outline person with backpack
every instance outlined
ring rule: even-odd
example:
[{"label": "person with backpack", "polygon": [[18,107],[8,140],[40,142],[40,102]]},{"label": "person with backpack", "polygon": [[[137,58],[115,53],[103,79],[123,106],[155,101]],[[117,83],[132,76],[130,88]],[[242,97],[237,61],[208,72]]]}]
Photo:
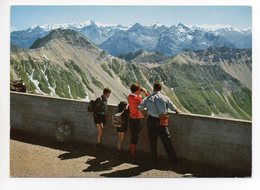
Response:
[{"label": "person with backpack", "polygon": [[[118,105],[118,109],[116,115],[114,117],[115,119],[113,121],[113,122],[116,127],[118,135],[117,148],[117,155],[118,157],[122,156],[122,149],[125,138],[125,134],[127,130],[128,124],[128,118],[129,112],[128,105],[126,101],[121,101]],[[115,118],[116,117],[121,117],[119,118]]]},{"label": "person with backpack", "polygon": [[142,96],[139,94],[142,92],[147,96],[149,95],[147,90],[145,88],[141,88],[140,85],[135,83],[136,84],[132,84],[130,88],[131,92],[132,93],[128,95],[129,115],[129,119],[130,139],[130,155],[132,160],[135,161],[136,153],[137,146],[141,130],[142,119],[143,117],[142,113],[138,108],[142,100]]},{"label": "person with backpack", "polygon": [[106,119],[107,109],[107,101],[111,93],[111,91],[108,87],[103,90],[103,94],[100,98],[99,96],[95,101],[92,100],[89,105],[88,111],[93,113],[94,118],[94,122],[98,131],[96,148],[97,147],[100,147],[102,142],[103,132],[105,124],[106,126],[107,117]]},{"label": "person with backpack", "polygon": [[154,86],[154,90],[153,94],[143,99],[139,107],[140,110],[145,110],[143,109],[147,108],[148,115],[147,126],[150,145],[151,157],[151,161],[153,166],[156,166],[158,164],[157,155],[157,141],[159,136],[167,153],[169,159],[172,165],[175,165],[177,161],[176,154],[174,148],[172,144],[170,133],[168,127],[168,121],[169,117],[168,112],[168,108],[176,112],[174,113],[179,113],[178,109],[176,107],[168,97],[161,94],[161,90],[162,86],[159,82],[155,82]]}]

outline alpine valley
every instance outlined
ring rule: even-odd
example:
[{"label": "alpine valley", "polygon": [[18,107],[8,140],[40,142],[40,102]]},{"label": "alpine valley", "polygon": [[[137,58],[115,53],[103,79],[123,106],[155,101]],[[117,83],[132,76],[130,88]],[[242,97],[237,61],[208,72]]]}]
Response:
[{"label": "alpine valley", "polygon": [[92,21],[89,25],[83,24],[52,27],[36,27],[21,31],[15,31],[11,33],[10,79],[13,80],[22,79],[26,86],[27,92],[41,94],[49,96],[91,100],[102,94],[103,87],[111,87],[112,93],[109,102],[115,104],[125,99],[129,93],[129,86],[134,82],[138,82],[152,93],[153,81],[158,80],[163,83],[163,94],[167,95],[183,112],[207,115],[251,120],[252,110],[252,55],[250,35],[250,31],[235,31],[237,36],[230,37],[232,30],[210,30],[190,27],[180,24],[170,27],[159,25],[143,26],[137,23],[130,27],[125,27],[120,25],[106,26],[101,26]]}]

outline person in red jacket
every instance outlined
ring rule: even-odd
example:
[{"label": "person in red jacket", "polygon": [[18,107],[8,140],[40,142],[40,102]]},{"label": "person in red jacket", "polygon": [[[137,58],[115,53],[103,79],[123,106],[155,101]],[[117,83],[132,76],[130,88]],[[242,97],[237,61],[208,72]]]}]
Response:
[{"label": "person in red jacket", "polygon": [[133,159],[134,159],[136,155],[136,151],[137,145],[139,138],[141,130],[141,128],[142,120],[143,116],[141,112],[138,108],[142,100],[142,96],[139,94],[142,92],[147,96],[149,95],[146,89],[145,88],[141,88],[139,84],[132,84],[130,88],[131,92],[132,93],[128,95],[129,113],[129,118],[130,138],[130,154],[132,158]]}]

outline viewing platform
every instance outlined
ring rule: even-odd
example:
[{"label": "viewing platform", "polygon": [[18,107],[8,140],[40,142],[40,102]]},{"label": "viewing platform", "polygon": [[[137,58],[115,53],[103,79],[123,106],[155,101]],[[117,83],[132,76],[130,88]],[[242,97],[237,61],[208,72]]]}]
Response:
[{"label": "viewing platform", "polygon": [[[122,158],[118,159],[116,156],[117,134],[116,129],[111,125],[112,115],[116,112],[117,107],[113,105],[109,105],[108,125],[105,128],[103,142],[103,147],[98,149],[94,147],[96,140],[96,129],[94,125],[92,114],[87,112],[88,103],[83,101],[60,98],[56,98],[15,92],[11,92],[11,115],[10,170],[11,177],[192,177],[247,177],[251,176],[252,153],[252,123],[249,121],[218,118],[206,116],[187,114],[170,114],[170,121],[169,127],[175,149],[180,162],[176,167],[169,166],[165,151],[159,139],[158,142],[158,153],[160,157],[159,166],[155,168],[151,168],[148,163],[150,150],[146,126],[146,122],[143,123],[142,130],[138,147],[139,154],[136,163],[131,163],[128,157],[127,152],[129,141],[129,133],[127,133],[124,149],[126,153]],[[71,126],[72,131],[69,142],[57,142],[56,137],[56,122],[63,120]]]}]

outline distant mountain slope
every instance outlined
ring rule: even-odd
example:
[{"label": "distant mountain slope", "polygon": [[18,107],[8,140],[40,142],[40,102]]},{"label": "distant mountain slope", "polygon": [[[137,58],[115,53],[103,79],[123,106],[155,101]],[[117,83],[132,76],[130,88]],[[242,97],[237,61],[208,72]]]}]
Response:
[{"label": "distant mountain slope", "polygon": [[186,49],[197,50],[201,49],[205,49],[212,46],[217,47],[226,46],[233,47],[234,45],[229,40],[229,39],[222,36],[216,35],[213,33],[197,29],[193,30],[186,26],[181,23],[177,25],[172,26],[168,28],[165,26],[156,26],[156,25],[148,27],[137,23],[128,30],[117,33],[112,36],[107,40],[100,45],[102,49],[114,55],[126,54],[131,52],[135,52],[142,49],[149,51],[157,51],[167,55],[173,55],[181,52]]},{"label": "distant mountain slope", "polygon": [[23,48],[27,48],[31,46],[34,42],[35,40],[48,34],[48,31],[47,31],[43,29],[38,26],[39,27],[32,28],[26,29],[28,30],[17,31],[13,31],[11,34],[11,43],[18,46]]},{"label": "distant mountain slope", "polygon": [[162,63],[169,57],[159,52],[149,52],[142,49],[141,49],[136,52],[132,53],[132,52],[125,55],[119,55],[118,57],[127,61],[139,63],[144,63],[142,64],[149,63]]},{"label": "distant mountain slope", "polygon": [[252,33],[251,29],[243,29],[243,30],[235,28],[231,26],[222,26],[210,28],[205,27],[193,26],[192,29],[196,29],[204,31],[210,32],[216,35],[221,36],[229,40],[235,47],[240,48],[252,48]]},{"label": "distant mountain slope", "polygon": [[79,30],[79,32],[86,36],[89,39],[97,45],[102,43],[109,38],[115,34],[126,29],[127,28],[120,25],[112,26],[99,26],[93,21],[91,21],[90,25],[85,26]]},{"label": "distant mountain slope", "polygon": [[191,63],[197,65],[215,65],[220,66],[222,70],[223,70],[233,77],[237,79],[249,89],[252,90],[252,53],[251,49],[241,49],[231,48],[225,46],[218,48],[211,47],[205,50],[191,51],[182,52],[173,58],[173,61],[180,63],[185,64]]},{"label": "distant mountain slope", "polygon": [[120,33],[117,33],[101,44],[100,45],[101,48],[106,51],[113,55],[126,54],[132,52],[138,51],[139,49],[143,49],[149,51],[154,50],[158,42],[158,39],[160,35],[161,34],[168,28],[164,25],[160,26],[155,25],[149,26],[144,26],[138,23],[136,23],[129,29],[125,31],[121,31]]},{"label": "distant mountain slope", "polygon": [[[251,119],[251,89],[242,83],[251,81],[251,50],[240,50],[228,47],[210,48],[202,51],[187,51],[166,59],[163,64],[144,64],[140,62],[135,62],[131,63],[121,59],[112,56],[103,51],[81,34],[71,30],[65,30],[57,29],[52,31],[46,36],[37,40],[31,47],[33,49],[23,49],[15,47],[11,49],[11,79],[16,78],[22,78],[30,92],[34,93],[78,99],[91,99],[95,98],[101,94],[103,88],[107,86],[113,90],[109,102],[117,104],[120,100],[125,100],[129,91],[129,86],[134,82],[138,82],[151,92],[153,81],[158,80],[164,82],[163,93],[168,95],[171,99],[182,111],[200,114],[220,116],[235,118]],[[248,70],[247,76],[250,80],[244,81],[243,72],[239,72],[240,67],[236,68],[236,64],[244,65]]]},{"label": "distant mountain slope", "polygon": [[181,52],[185,49],[198,50],[202,49],[202,50],[212,46],[217,47],[225,46],[232,47],[234,46],[229,40],[221,36],[219,36],[209,32],[205,32],[200,30],[193,30],[184,25],[180,23],[176,26],[171,27],[161,34],[158,40],[158,43],[155,49],[156,50],[162,52],[167,55],[173,55]]}]

